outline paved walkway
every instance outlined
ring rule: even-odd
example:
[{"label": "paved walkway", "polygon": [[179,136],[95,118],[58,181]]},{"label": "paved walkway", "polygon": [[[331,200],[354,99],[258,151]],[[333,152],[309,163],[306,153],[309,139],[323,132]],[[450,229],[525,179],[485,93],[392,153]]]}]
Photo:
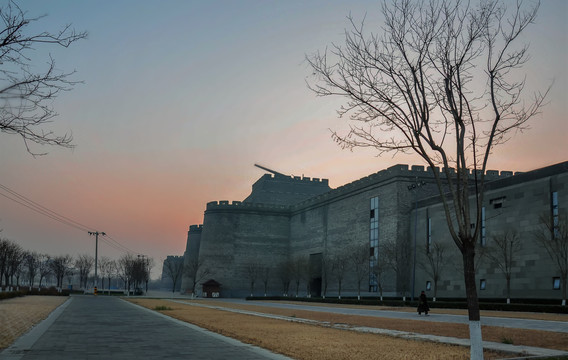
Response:
[{"label": "paved walkway", "polygon": [[[438,314],[434,308],[429,316],[419,316],[414,312],[409,312],[386,310],[379,310],[360,308],[337,307],[320,306],[314,305],[293,304],[282,302],[258,301],[247,301],[243,299],[214,299],[219,302],[227,302],[251,305],[302,310],[343,314],[350,315],[372,316],[377,317],[397,319],[405,319],[421,321],[468,324],[468,317],[464,315]],[[550,331],[555,332],[568,333],[568,322],[556,321],[537,320],[514,318],[486,317],[482,317],[481,321],[482,325],[505,327],[512,328]]]},{"label": "paved walkway", "polygon": [[284,360],[289,358],[225,337],[132,304],[115,297],[99,296],[71,296],[68,300],[41,323],[0,354],[0,360],[33,359],[141,359],[219,359],[252,360],[261,359]]}]

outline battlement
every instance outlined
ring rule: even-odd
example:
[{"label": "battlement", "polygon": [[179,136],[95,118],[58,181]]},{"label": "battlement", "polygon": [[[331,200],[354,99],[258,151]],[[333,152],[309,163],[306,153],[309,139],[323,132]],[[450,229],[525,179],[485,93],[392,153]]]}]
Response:
[{"label": "battlement", "polygon": [[[399,164],[390,167],[385,170],[380,171],[376,174],[379,174],[385,172],[389,172],[396,175],[408,176],[415,175],[424,175],[429,174],[433,175],[434,172],[439,173],[446,173],[446,168],[433,167],[426,167],[419,165],[414,165],[410,166],[406,164]],[[487,170],[485,173],[485,177],[492,180],[498,178],[505,178],[516,175],[521,174],[520,172],[505,171],[493,170]],[[467,169],[466,172],[469,176],[474,177],[476,171],[479,176],[481,173],[480,169],[475,171],[471,169]],[[449,168],[448,170],[450,174],[456,174],[456,170],[453,168]]]},{"label": "battlement", "polygon": [[276,211],[281,212],[289,210],[289,206],[285,205],[254,203],[238,201],[233,201],[231,202],[224,200],[220,201],[214,201],[208,202],[206,206],[206,210],[245,210],[268,211]]},{"label": "battlement", "polygon": [[[407,177],[413,179],[417,177],[424,179],[427,178],[434,179],[434,173],[441,174],[443,180],[445,176],[445,168],[433,167],[427,167],[419,165],[398,164],[339,187],[328,192],[306,200],[294,205],[294,210],[307,206],[313,205],[325,200],[342,196],[372,184],[387,181],[396,177]],[[485,175],[486,181],[491,181],[508,178],[522,173],[518,172],[491,170],[486,170]],[[474,177],[474,171],[468,169],[467,173],[472,180]],[[449,174],[456,174],[455,168],[448,168]]]},{"label": "battlement", "polygon": [[327,179],[313,178],[301,176],[293,176],[268,174],[264,174],[260,179],[269,180],[275,180],[288,182],[293,183],[298,183],[309,184],[311,183],[316,185],[320,185],[329,186],[329,180]]},{"label": "battlement", "polygon": [[201,232],[203,229],[203,225],[201,224],[197,225],[190,225],[189,228],[189,232]]}]

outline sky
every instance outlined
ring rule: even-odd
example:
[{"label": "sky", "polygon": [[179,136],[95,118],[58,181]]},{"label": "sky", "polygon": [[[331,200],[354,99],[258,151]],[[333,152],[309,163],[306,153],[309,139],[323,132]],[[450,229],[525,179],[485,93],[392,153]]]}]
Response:
[{"label": "sky", "polygon": [[[30,26],[30,30],[56,32],[68,23],[78,31],[88,31],[88,38],[65,48],[37,48],[32,57],[40,69],[51,53],[61,71],[76,71],[72,78],[81,82],[71,91],[63,93],[52,103],[59,115],[48,128],[58,133],[72,133],[76,148],[33,147],[47,156],[32,157],[19,137],[0,133],[0,184],[48,208],[95,230],[103,231],[133,253],[152,257],[156,263],[152,277],[160,275],[162,260],[168,255],[183,255],[189,225],[202,223],[206,202],[222,200],[243,200],[250,193],[252,184],[265,172],[253,166],[257,163],[286,174],[330,179],[330,186],[335,188],[396,164],[424,164],[414,156],[377,155],[368,149],[351,151],[340,149],[331,139],[330,130],[345,129],[348,124],[335,113],[343,99],[316,97],[305,85],[311,72],[304,56],[343,41],[348,15],[365,20],[369,28],[380,27],[379,1],[268,1],[264,0],[220,1],[71,1],[29,0],[17,3],[32,17],[46,15]],[[530,45],[531,59],[525,66],[527,91],[542,91],[552,84],[545,108],[530,123],[531,129],[518,134],[493,154],[489,169],[526,171],[568,160],[568,3],[563,0],[542,1],[536,23],[528,28],[522,40]],[[85,232],[47,218],[0,195],[0,236],[15,241],[25,249],[53,255],[95,253],[95,240]],[[97,254],[117,259],[125,253],[101,240]]]}]

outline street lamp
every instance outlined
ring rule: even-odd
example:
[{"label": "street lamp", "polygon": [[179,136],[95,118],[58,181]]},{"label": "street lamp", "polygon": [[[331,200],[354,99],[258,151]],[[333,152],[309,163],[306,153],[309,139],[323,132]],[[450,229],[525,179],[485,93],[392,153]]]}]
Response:
[{"label": "street lamp", "polygon": [[417,195],[418,189],[422,186],[426,185],[426,181],[418,181],[418,178],[415,178],[415,182],[407,187],[409,191],[413,191],[414,195],[415,209],[414,233],[413,258],[413,270],[412,274],[411,295],[411,301],[414,301],[415,282],[416,266],[416,254],[417,232],[417,222],[418,218],[417,207]]}]

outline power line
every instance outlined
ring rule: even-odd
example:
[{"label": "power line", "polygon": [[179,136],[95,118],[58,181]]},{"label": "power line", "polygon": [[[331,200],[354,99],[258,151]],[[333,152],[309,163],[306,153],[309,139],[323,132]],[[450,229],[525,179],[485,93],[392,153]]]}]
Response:
[{"label": "power line", "polygon": [[[139,252],[136,252],[123,245],[118,241],[111,237],[110,235],[106,234],[102,240],[109,245],[119,249],[120,250],[121,250],[124,252],[135,254],[139,254]],[[105,238],[107,238],[113,242],[111,242],[106,240]]]},{"label": "power line", "polygon": [[51,218],[51,219],[59,222],[82,231],[89,231],[85,228],[83,228],[73,224],[73,223],[64,220],[34,207],[27,204],[23,202],[17,200],[5,194],[1,193],[0,194],[0,195],[21,205],[29,209],[47,217]]},{"label": "power line", "polygon": [[55,220],[80,229],[80,230],[85,231],[93,230],[87,226],[67,217],[60,214],[20,194],[4,185],[0,184],[0,189],[2,189],[24,202],[25,204],[21,202],[4,195],[2,195],[6,197],[39,213],[47,216]]},{"label": "power line", "polygon": [[[24,196],[2,184],[0,184],[0,195],[33,211],[68,226],[87,233],[96,232],[94,228],[90,227],[58,213]],[[133,251],[122,244],[117,240],[104,233],[104,236],[100,240],[117,250],[127,253],[136,254],[139,252]],[[2,193],[2,190],[8,193],[9,195]]]}]

